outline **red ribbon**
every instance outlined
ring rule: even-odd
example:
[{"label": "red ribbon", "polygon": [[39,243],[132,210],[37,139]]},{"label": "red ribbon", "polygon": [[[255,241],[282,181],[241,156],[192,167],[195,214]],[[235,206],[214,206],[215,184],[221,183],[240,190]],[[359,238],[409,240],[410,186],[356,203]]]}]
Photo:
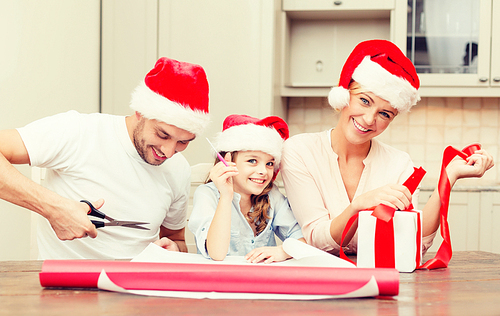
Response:
[{"label": "red ribbon", "polygon": [[[440,215],[440,230],[443,241],[435,257],[418,268],[421,269],[433,269],[447,267],[452,255],[451,241],[447,216],[448,212],[449,200],[451,188],[447,174],[445,169],[451,161],[457,155],[465,160],[477,150],[481,148],[479,144],[473,144],[460,151],[448,145],[443,154],[443,159],[438,187],[438,192],[441,200]],[[396,211],[397,210],[385,205],[382,204],[366,210],[373,210],[371,215],[377,217],[375,236],[375,267],[395,267],[394,235],[393,218]],[[413,174],[406,180],[404,184],[409,190],[412,195],[426,172],[421,168],[414,168]],[[358,218],[358,213],[350,218],[345,227],[342,235],[340,247],[340,257],[354,264],[354,262],[347,258],[343,250],[342,246],[346,235],[352,225]],[[419,235],[417,238],[417,249],[420,249],[421,241]],[[417,265],[420,263],[421,254],[417,253],[416,259]],[[405,211],[412,211],[414,205],[410,205]],[[418,218],[418,224],[420,228],[420,218]]]},{"label": "red ribbon", "polygon": [[380,268],[395,268],[395,247],[394,228],[393,217],[388,221],[380,220],[382,219],[377,218],[376,222],[375,233],[375,243],[374,247],[375,259],[375,267]]},{"label": "red ribbon", "polygon": [[473,144],[460,151],[450,146],[446,148],[443,154],[443,158],[438,186],[438,191],[441,203],[440,212],[440,230],[443,240],[434,258],[429,260],[418,269],[429,269],[446,268],[452,256],[452,249],[448,221],[448,211],[450,194],[451,188],[448,176],[445,169],[455,156],[459,156],[465,160],[477,150],[481,148],[480,144]]},{"label": "red ribbon", "polygon": [[[382,204],[366,210],[373,210],[371,215],[377,217],[375,235],[375,267],[388,267],[395,268],[394,233],[393,219],[396,209]],[[409,189],[410,193],[413,194],[426,172],[422,167],[418,168],[414,168],[412,175],[402,184]],[[354,262],[347,258],[342,248],[345,236],[354,222],[354,221],[358,219],[358,213],[357,213],[351,217],[345,227],[341,238],[340,257],[354,264]],[[413,205],[412,204],[404,211],[410,211],[413,209]]]}]

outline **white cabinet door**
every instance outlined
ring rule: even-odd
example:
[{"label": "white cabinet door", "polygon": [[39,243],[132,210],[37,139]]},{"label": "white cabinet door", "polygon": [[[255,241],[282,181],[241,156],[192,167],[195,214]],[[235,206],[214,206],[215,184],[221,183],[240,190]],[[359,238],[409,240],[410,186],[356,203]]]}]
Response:
[{"label": "white cabinet door", "polygon": [[103,113],[119,115],[130,115],[132,111],[129,106],[132,92],[146,75],[153,67],[157,58],[157,51],[158,5],[157,0],[102,0],[102,62],[101,85],[101,104]]},{"label": "white cabinet door", "polygon": [[491,38],[491,69],[490,76],[491,80],[490,85],[496,87],[500,87],[500,25],[500,0],[493,0],[492,13]]},{"label": "white cabinet door", "polygon": [[361,0],[341,0],[337,1],[321,0],[316,1],[298,0],[282,0],[282,7],[281,21],[279,25],[282,49],[281,60],[281,95],[285,97],[302,96],[309,96],[322,97],[327,96],[331,87],[336,85],[343,65],[353,48],[361,41],[372,39],[386,39],[392,41],[402,48],[406,40],[405,26],[407,6],[406,0],[383,0],[379,1]]},{"label": "white cabinet door", "polygon": [[237,113],[260,117],[273,114],[273,97],[274,15],[276,8],[276,2],[267,0],[219,0],[205,1],[183,0],[159,0],[159,20],[158,47],[159,55],[201,65],[206,71],[210,89],[210,113],[212,122],[202,137],[189,145],[184,153],[191,164],[213,161],[209,146],[203,137],[213,137],[216,133],[221,131],[223,119],[228,115]]},{"label": "white cabinet door", "polygon": [[[500,96],[500,90],[487,89],[499,84],[493,81],[495,75],[500,83],[500,74],[496,54],[499,46],[496,33],[500,32],[498,28],[500,15],[496,13],[498,4],[491,0],[408,0],[408,22],[407,55],[415,64],[424,89],[422,94],[427,96],[440,95],[475,96]],[[436,88],[433,93],[427,93],[427,87]],[[457,88],[457,90],[444,91],[443,88]],[[463,89],[464,87],[477,89]]]},{"label": "white cabinet door", "polygon": [[350,10],[390,10],[394,8],[395,4],[395,0],[378,0],[376,1],[370,0],[317,0],[313,1],[309,0],[283,0],[283,10],[288,11],[305,11]]}]

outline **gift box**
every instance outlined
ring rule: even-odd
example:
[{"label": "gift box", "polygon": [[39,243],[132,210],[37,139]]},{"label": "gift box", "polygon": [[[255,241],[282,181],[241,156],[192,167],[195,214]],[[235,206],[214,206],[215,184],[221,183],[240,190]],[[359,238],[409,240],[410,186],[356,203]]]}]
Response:
[{"label": "gift box", "polygon": [[372,215],[373,211],[359,211],[358,224],[358,235],[357,266],[365,268],[394,268],[401,272],[412,272],[421,265],[422,253],[422,212],[418,210],[402,211],[396,211],[393,217],[388,221],[382,220]]}]

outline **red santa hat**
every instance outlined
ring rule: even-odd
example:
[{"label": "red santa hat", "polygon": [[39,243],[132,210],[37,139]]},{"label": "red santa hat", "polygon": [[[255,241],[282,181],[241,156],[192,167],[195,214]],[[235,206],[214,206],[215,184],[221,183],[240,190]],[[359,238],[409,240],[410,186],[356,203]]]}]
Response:
[{"label": "red santa hat", "polygon": [[279,168],[279,164],[281,160],[283,142],[289,137],[289,131],[287,123],[279,117],[275,116],[271,116],[260,119],[245,115],[230,115],[223,121],[223,131],[217,135],[214,144],[215,149],[219,152],[248,151],[261,151],[274,157],[275,161],[275,171]]},{"label": "red santa hat", "polygon": [[201,133],[209,123],[209,87],[204,69],[200,66],[163,57],[157,61],[154,68],[147,74],[145,78],[133,92],[130,106],[133,110],[138,112],[146,118],[158,120],[185,130],[197,135]]},{"label": "red santa hat", "polygon": [[364,90],[368,91],[387,101],[400,112],[406,112],[421,99],[418,94],[420,83],[414,66],[411,62],[396,45],[389,41],[383,40],[369,40],[360,43],[355,47],[346,61],[342,70],[338,86],[331,89],[328,98],[330,105],[335,109],[340,110],[349,104],[350,96],[348,88],[351,80],[358,82]]}]

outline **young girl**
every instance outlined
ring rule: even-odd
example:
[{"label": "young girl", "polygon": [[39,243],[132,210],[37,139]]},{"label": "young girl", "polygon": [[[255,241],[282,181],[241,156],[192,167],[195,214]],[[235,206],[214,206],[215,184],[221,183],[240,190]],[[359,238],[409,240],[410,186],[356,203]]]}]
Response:
[{"label": "young girl", "polygon": [[215,147],[224,159],[226,163],[217,158],[214,167],[210,170],[209,182],[198,187],[194,194],[193,208],[188,227],[195,236],[198,250],[203,256],[222,261],[228,255],[242,255],[249,262],[255,263],[262,262],[268,263],[285,260],[291,257],[280,246],[276,246],[275,234],[282,240],[289,238],[304,240],[299,226],[292,213],[287,200],[273,183],[278,172],[283,142],[289,135],[288,126],[280,117],[271,116],[260,120],[246,115],[230,115],[224,120],[223,131],[217,136]]},{"label": "young girl", "polygon": [[[398,209],[406,209],[411,202],[417,209],[418,193],[412,195],[402,183],[412,174],[414,165],[408,154],[377,141],[374,137],[382,133],[400,112],[407,112],[418,100],[419,79],[413,65],[392,42],[381,40],[370,40],[358,44],[347,60],[342,70],[338,87],[334,87],[329,94],[329,104],[340,112],[337,126],[324,132],[297,135],[286,141],[283,152],[282,175],[286,191],[295,216],[302,227],[305,239],[310,245],[338,255],[343,230],[349,218],[361,210],[382,204]],[[459,178],[480,177],[493,165],[493,158],[484,150],[478,150],[466,160],[454,159],[446,169],[452,187]],[[439,194],[435,191],[423,209],[423,242],[424,250],[430,247],[439,224],[439,210],[441,205]],[[344,252],[353,254],[357,253],[357,224],[354,224],[345,239]]]}]

